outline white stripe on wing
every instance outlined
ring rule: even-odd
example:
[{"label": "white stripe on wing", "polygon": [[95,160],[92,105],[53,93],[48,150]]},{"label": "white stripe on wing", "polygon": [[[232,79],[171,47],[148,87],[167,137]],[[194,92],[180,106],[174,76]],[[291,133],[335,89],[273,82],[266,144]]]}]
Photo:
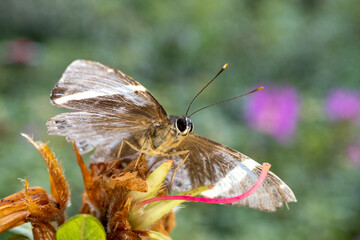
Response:
[{"label": "white stripe on wing", "polygon": [[69,95],[52,100],[57,104],[61,105],[67,103],[68,101],[79,100],[94,98],[101,96],[109,95],[113,95],[108,93],[103,92],[95,91],[90,90],[90,91],[81,92]]},{"label": "white stripe on wing", "polygon": [[[238,162],[238,166],[237,166],[227,173],[225,177],[221,178],[212,189],[202,192],[201,195],[211,198],[217,197],[222,194],[228,192],[232,189],[234,188],[234,184],[236,183],[240,183],[245,177],[249,177],[250,178],[249,174],[256,166],[260,166],[258,163],[251,159],[245,159],[244,161],[240,162]],[[254,184],[256,180],[257,179],[255,179]]]}]

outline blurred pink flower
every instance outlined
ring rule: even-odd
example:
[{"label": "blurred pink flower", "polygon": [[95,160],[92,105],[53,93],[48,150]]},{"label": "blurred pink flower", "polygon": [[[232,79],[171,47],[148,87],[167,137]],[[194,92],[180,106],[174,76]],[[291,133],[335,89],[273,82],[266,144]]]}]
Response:
[{"label": "blurred pink flower", "polygon": [[30,39],[26,38],[18,38],[13,40],[12,40],[5,45],[7,47],[5,48],[6,54],[6,58],[5,60],[7,64],[20,64],[27,65],[32,64],[37,60],[38,52],[38,44]]},{"label": "blurred pink flower", "polygon": [[298,120],[299,106],[299,98],[296,89],[290,86],[265,86],[264,90],[253,94],[251,96],[247,103],[245,114],[246,123],[252,128],[259,131],[267,134],[273,137],[278,141],[283,143],[291,139],[296,129]]},{"label": "blurred pink flower", "polygon": [[350,121],[354,122],[360,120],[360,96],[359,92],[354,91],[346,89],[336,89],[331,91],[327,97],[325,104],[325,109],[327,113],[331,120],[336,122],[343,121]]},{"label": "blurred pink flower", "polygon": [[357,167],[360,167],[360,142],[356,142],[351,144],[350,144],[347,149],[347,155],[349,160],[351,164]]}]

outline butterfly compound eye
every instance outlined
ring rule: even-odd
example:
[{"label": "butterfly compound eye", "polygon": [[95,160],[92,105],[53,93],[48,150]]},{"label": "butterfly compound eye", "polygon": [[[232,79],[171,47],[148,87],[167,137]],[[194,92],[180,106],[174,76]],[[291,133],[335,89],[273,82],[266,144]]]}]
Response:
[{"label": "butterfly compound eye", "polygon": [[176,126],[179,131],[184,135],[185,135],[192,131],[193,129],[193,125],[190,119],[190,118],[185,117],[181,117],[176,120]]},{"label": "butterfly compound eye", "polygon": [[185,118],[178,118],[176,122],[177,129],[181,132],[184,132],[187,128],[187,122]]}]

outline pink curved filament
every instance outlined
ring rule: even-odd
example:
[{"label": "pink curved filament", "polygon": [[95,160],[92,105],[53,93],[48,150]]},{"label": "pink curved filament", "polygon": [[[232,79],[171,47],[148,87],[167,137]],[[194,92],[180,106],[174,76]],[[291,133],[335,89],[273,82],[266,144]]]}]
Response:
[{"label": "pink curved filament", "polygon": [[248,197],[256,191],[262,184],[266,177],[269,170],[271,166],[271,164],[267,163],[263,163],[263,167],[260,175],[258,179],[254,185],[247,191],[241,195],[229,198],[218,198],[216,199],[203,197],[185,196],[178,196],[180,195],[174,196],[164,196],[156,197],[137,203],[140,205],[145,205],[154,202],[158,201],[173,200],[181,200],[197,202],[212,203],[222,204],[231,203],[239,201]]}]

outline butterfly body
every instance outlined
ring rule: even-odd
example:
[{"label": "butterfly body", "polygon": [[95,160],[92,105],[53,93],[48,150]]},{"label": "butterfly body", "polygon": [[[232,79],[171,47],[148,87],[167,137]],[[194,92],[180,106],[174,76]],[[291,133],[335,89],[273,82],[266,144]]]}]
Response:
[{"label": "butterfly body", "polygon": [[[169,116],[169,121],[159,126],[151,127],[146,131],[144,135],[137,137],[133,136],[128,140],[124,138],[125,144],[126,144],[136,151],[143,153],[150,156],[159,157],[163,157],[177,155],[182,155],[187,153],[189,151],[183,151],[177,152],[173,150],[179,147],[184,138],[193,130],[193,126],[191,121],[188,117]],[[121,146],[119,150],[120,152],[122,147]]]},{"label": "butterfly body", "polygon": [[[134,150],[145,154],[149,156],[148,164],[156,162],[158,157],[175,159],[174,169],[181,164],[186,154],[188,158],[177,172],[172,189],[179,192],[205,185],[215,185],[213,189],[207,191],[202,194],[211,197],[227,197],[240,194],[246,191],[255,183],[261,172],[261,165],[243,154],[220,144],[192,133],[193,125],[189,117],[185,116],[168,116],[163,108],[148,90],[129,76],[118,70],[100,63],[84,60],[76,60],[68,66],[62,77],[52,91],[50,98],[52,103],[58,106],[76,110],[78,112],[62,113],[48,120],[47,125],[49,134],[66,136],[68,141],[76,141],[81,154],[88,152],[96,148],[91,158],[93,162],[98,162],[119,159],[119,153],[125,143]],[[283,206],[283,202],[295,202],[296,198],[290,188],[279,178],[270,171],[264,183],[252,196],[239,202],[235,204],[272,212]]]},{"label": "butterfly body", "polygon": [[193,129],[193,126],[191,121],[188,117],[169,116],[169,123],[165,124],[162,128],[155,130],[151,137],[152,146],[156,152],[162,153],[163,155],[171,153],[175,149],[179,147],[182,142]]}]

